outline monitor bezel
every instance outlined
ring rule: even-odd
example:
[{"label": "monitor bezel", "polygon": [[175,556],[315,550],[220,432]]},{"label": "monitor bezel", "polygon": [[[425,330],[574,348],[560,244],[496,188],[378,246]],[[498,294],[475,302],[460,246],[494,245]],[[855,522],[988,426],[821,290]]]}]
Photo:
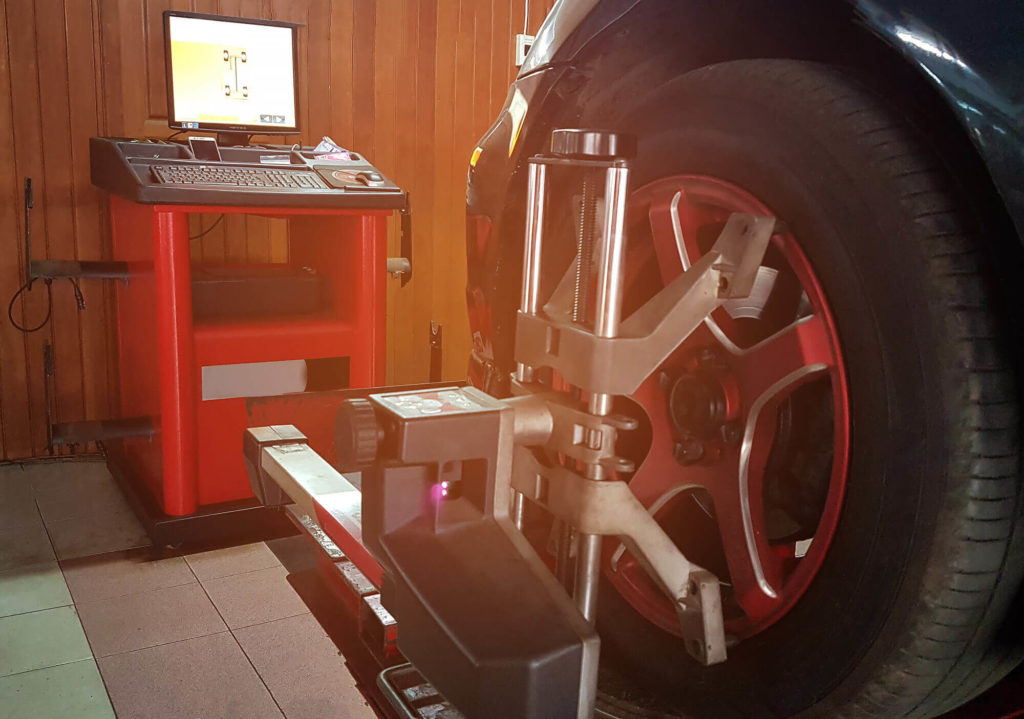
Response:
[{"label": "monitor bezel", "polygon": [[[165,10],[163,14],[164,48],[168,119],[168,127],[174,130],[185,131],[204,131],[222,133],[234,133],[252,135],[286,135],[299,134],[301,130],[300,123],[298,46],[298,30],[302,24],[281,21],[172,10]],[[255,125],[207,122],[196,122],[197,127],[184,126],[185,121],[175,121],[174,114],[173,80],[171,62],[170,17],[180,17],[289,28],[292,32],[293,72],[293,86],[295,113],[295,125],[285,127],[271,127],[263,125]]]}]

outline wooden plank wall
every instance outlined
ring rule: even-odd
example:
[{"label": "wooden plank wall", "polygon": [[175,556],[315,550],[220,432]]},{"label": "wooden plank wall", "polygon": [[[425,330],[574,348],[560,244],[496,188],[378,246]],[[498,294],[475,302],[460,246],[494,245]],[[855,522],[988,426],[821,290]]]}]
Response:
[{"label": "wooden plank wall", "polygon": [[[444,378],[463,378],[470,345],[464,305],[464,185],[469,154],[503,102],[513,69],[514,34],[522,30],[526,0],[57,0],[0,0],[0,300],[7,303],[22,282],[23,252],[22,181],[34,178],[36,203],[33,219],[33,258],[105,259],[110,255],[106,199],[89,182],[88,137],[98,135],[167,137],[161,14],[166,8],[295,21],[306,25],[300,32],[302,142],[315,144],[323,134],[366,154],[387,174],[412,193],[416,246],[414,279],[404,290],[390,282],[388,314],[388,382],[425,380],[430,319],[443,324],[445,337]],[[87,310],[78,313],[69,281],[54,283],[52,321],[41,331],[25,335],[0,318],[0,461],[46,455],[45,343],[55,350],[54,422],[109,417],[116,410],[116,340],[109,283],[83,281]],[[269,220],[231,217],[194,244],[193,259],[206,262],[281,261],[287,258],[287,227]],[[23,324],[35,323],[46,314],[46,288],[40,284],[13,304],[14,317]],[[532,0],[527,24],[534,33],[554,0]],[[390,232],[390,254],[399,253],[396,221]]]}]

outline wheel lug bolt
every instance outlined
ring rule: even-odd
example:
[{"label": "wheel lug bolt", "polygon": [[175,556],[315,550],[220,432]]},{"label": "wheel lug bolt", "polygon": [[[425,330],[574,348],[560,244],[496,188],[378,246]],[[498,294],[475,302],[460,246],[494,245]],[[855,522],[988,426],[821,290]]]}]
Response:
[{"label": "wheel lug bolt", "polygon": [[721,435],[722,439],[726,444],[733,445],[738,445],[742,439],[743,434],[742,429],[738,422],[728,422],[721,426]]},{"label": "wheel lug bolt", "polygon": [[700,460],[705,455],[705,449],[703,443],[693,438],[686,438],[675,444],[673,455],[677,462],[681,464],[690,464]]}]

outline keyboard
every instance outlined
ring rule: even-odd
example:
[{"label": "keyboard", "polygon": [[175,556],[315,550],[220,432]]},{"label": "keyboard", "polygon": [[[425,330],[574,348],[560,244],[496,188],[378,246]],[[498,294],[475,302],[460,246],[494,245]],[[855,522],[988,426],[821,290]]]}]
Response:
[{"label": "keyboard", "polygon": [[248,167],[209,165],[177,164],[156,164],[150,166],[151,175],[156,182],[162,184],[216,186],[231,188],[282,189],[293,190],[330,189],[317,173],[307,170],[295,170],[264,167]]}]

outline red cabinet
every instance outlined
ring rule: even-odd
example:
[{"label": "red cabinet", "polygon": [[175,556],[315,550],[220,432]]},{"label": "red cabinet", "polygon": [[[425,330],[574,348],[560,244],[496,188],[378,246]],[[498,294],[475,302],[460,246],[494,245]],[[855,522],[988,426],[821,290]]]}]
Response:
[{"label": "red cabinet", "polygon": [[[137,492],[148,493],[165,516],[184,516],[216,505],[252,498],[241,451],[247,398],[203,399],[203,368],[292,360],[340,360],[346,365],[350,387],[369,387],[384,383],[386,224],[390,210],[194,206],[138,204],[114,195],[110,200],[114,259],[128,262],[132,277],[116,289],[121,414],[128,417],[151,416],[157,431],[152,439],[138,438],[122,439],[107,449],[120,475],[129,478]],[[288,219],[289,225],[289,263],[292,268],[311,268],[330,289],[314,312],[298,314],[267,313],[244,317],[194,318],[187,215],[193,213],[241,213]]]}]

